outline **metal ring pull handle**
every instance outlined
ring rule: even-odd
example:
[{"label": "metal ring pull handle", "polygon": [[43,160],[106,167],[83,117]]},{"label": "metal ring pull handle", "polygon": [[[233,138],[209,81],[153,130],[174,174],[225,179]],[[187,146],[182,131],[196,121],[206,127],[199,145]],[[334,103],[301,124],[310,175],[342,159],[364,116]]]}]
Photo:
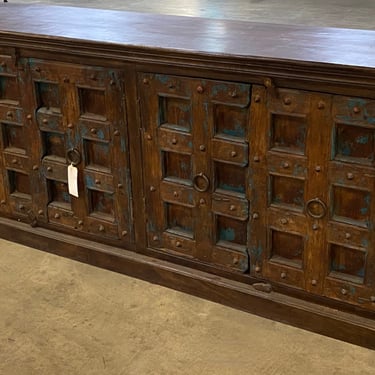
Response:
[{"label": "metal ring pull handle", "polygon": [[201,192],[205,192],[209,189],[210,183],[209,179],[208,178],[203,172],[200,173],[194,176],[193,181],[193,186],[196,191]]},{"label": "metal ring pull handle", "polygon": [[317,219],[321,219],[322,218],[326,215],[327,211],[327,207],[323,201],[318,198],[313,198],[306,203],[306,208],[307,214],[313,218]]},{"label": "metal ring pull handle", "polygon": [[66,157],[69,163],[75,166],[79,164],[81,161],[81,155],[78,149],[72,148],[73,149],[69,149],[66,154]]}]

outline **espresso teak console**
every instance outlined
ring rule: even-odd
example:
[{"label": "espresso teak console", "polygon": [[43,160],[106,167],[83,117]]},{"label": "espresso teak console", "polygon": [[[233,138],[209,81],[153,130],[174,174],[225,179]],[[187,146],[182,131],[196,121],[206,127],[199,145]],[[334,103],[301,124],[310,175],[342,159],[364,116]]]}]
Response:
[{"label": "espresso teak console", "polygon": [[[375,31],[368,31],[288,26],[52,6],[0,4],[0,237],[171,287],[244,310],[367,347],[375,348]],[[69,193],[69,182],[78,184],[78,198]],[[77,179],[68,176],[69,165],[77,170]]]}]

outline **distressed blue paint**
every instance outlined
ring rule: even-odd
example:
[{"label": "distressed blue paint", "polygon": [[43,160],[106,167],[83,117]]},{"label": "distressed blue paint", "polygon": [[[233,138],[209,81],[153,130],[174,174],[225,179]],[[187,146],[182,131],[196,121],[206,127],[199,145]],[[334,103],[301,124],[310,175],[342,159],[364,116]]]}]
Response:
[{"label": "distressed blue paint", "polygon": [[97,138],[101,139],[102,140],[106,139],[105,138],[105,135],[102,129],[99,129],[96,134]]},{"label": "distressed blue paint", "polygon": [[344,272],[346,271],[346,267],[345,264],[338,264],[334,261],[332,261],[331,266],[332,270],[340,272]]},{"label": "distressed blue paint", "polygon": [[344,156],[350,156],[351,154],[351,145],[349,143],[345,142],[339,146],[339,151],[338,149],[339,153],[340,153]]},{"label": "distressed blue paint", "polygon": [[282,200],[280,196],[274,196],[273,201],[273,203],[279,204],[282,203]]},{"label": "distressed blue paint", "polygon": [[[331,267],[333,271],[344,273],[349,273],[345,264],[339,263],[341,264],[337,264],[337,263],[333,261],[331,264]],[[361,267],[361,268],[355,271],[355,276],[363,278],[365,274],[365,270],[364,267]],[[355,293],[355,289],[353,286],[353,290],[350,291],[354,294]]]},{"label": "distressed blue paint", "polygon": [[148,221],[147,223],[147,227],[148,231],[153,232],[157,231],[156,230],[156,227],[154,223],[152,221]]},{"label": "distressed blue paint", "polygon": [[263,252],[263,249],[261,245],[259,243],[258,246],[253,248],[252,249],[252,254],[254,255],[255,259],[260,259]]},{"label": "distressed blue paint", "polygon": [[362,214],[363,216],[368,214],[368,208],[366,207],[364,207],[360,209],[361,216]]},{"label": "distressed blue paint", "polygon": [[120,146],[121,152],[126,153],[127,150],[125,137],[120,137]]},{"label": "distressed blue paint", "polygon": [[356,292],[356,287],[352,285],[349,285],[349,290],[350,294],[354,295]]},{"label": "distressed blue paint", "polygon": [[80,144],[81,140],[82,136],[81,138],[81,134],[78,133],[80,132],[76,132],[74,138],[75,143],[76,145]]},{"label": "distressed blue paint", "polygon": [[29,58],[28,61],[30,67],[32,70],[35,66],[36,68],[36,62],[34,58]]},{"label": "distressed blue paint", "polygon": [[235,232],[233,228],[221,228],[219,234],[219,239],[225,241],[234,241],[235,239]]},{"label": "distressed blue paint", "polygon": [[248,254],[246,254],[246,258],[241,258],[239,264],[239,269],[243,272],[247,271],[249,267],[249,261]]},{"label": "distressed blue paint", "polygon": [[371,202],[371,196],[372,195],[368,194],[364,197],[364,200],[365,204],[369,206]]},{"label": "distressed blue paint", "polygon": [[239,137],[243,138],[245,135],[245,130],[241,122],[237,121],[234,125],[233,128],[226,128],[222,129],[222,132],[223,134],[235,137]]},{"label": "distressed blue paint", "polygon": [[209,110],[208,112],[208,103],[204,103],[203,107],[204,109],[205,117],[204,115],[203,128],[204,128],[207,133],[208,131],[208,126],[207,122],[208,114]]},{"label": "distressed blue paint", "polygon": [[191,148],[193,147],[193,145],[192,141],[189,141],[188,143],[188,147]]},{"label": "distressed blue paint", "polygon": [[52,130],[58,130],[60,126],[59,126],[60,124],[58,120],[54,118],[49,118],[48,121],[48,128]]},{"label": "distressed blue paint", "polygon": [[36,82],[37,93],[39,94],[39,99],[41,100],[43,96],[48,102],[43,103],[45,102],[40,103],[41,106],[46,107],[60,107],[59,87],[54,83],[40,82]]},{"label": "distressed blue paint", "polygon": [[241,193],[245,193],[245,186],[243,185],[236,186],[228,184],[223,183],[218,186],[219,188],[224,190],[236,192]]},{"label": "distressed blue paint", "polygon": [[303,197],[304,191],[302,190],[301,189],[298,193],[299,195],[295,197],[294,196],[293,203],[299,206],[303,206],[304,204]]},{"label": "distressed blue paint", "polygon": [[362,268],[358,270],[357,275],[358,276],[362,278],[364,278],[365,274],[365,269],[363,266]]},{"label": "distressed blue paint", "polygon": [[[16,113],[16,121],[20,123],[22,123],[23,122],[22,113],[21,111],[17,110]],[[1,98],[1,94],[0,92],[0,96]]]},{"label": "distressed blue paint", "polygon": [[361,244],[363,247],[368,248],[369,244],[369,243],[368,239],[364,238],[361,238]]},{"label": "distressed blue paint", "polygon": [[155,79],[161,83],[163,84],[167,84],[169,82],[170,78],[170,77],[166,75],[162,75],[158,74],[156,76],[155,74]]},{"label": "distressed blue paint", "polygon": [[95,185],[95,183],[93,177],[90,175],[85,175],[85,183],[86,187],[94,187]]},{"label": "distressed blue paint", "polygon": [[369,136],[368,135],[364,136],[365,135],[361,136],[360,136],[356,138],[356,143],[366,145],[364,144],[368,144],[369,140]]},{"label": "distressed blue paint", "polygon": [[63,192],[62,195],[63,201],[67,203],[70,203],[71,201],[71,200],[70,196],[68,192]]},{"label": "distressed blue paint", "polygon": [[[74,143],[71,137],[69,135],[66,140],[67,148],[70,149],[74,148]],[[71,134],[71,131],[70,132]]]},{"label": "distressed blue paint", "polygon": [[183,161],[180,164],[181,169],[183,172],[187,172],[190,171],[190,164],[187,163]]},{"label": "distressed blue paint", "polygon": [[193,204],[194,199],[194,195],[192,191],[189,191],[188,193],[187,200],[188,198],[188,203],[191,204]]},{"label": "distressed blue paint", "polygon": [[293,171],[293,175],[296,176],[304,175],[306,172],[306,168],[303,166],[299,164],[295,164],[294,167]]},{"label": "distressed blue paint", "polygon": [[212,88],[211,92],[213,96],[217,96],[221,93],[226,93],[228,90],[228,85],[224,84],[215,84],[217,85],[213,85]]},{"label": "distressed blue paint", "polygon": [[370,194],[366,194],[364,197],[364,201],[365,207],[361,207],[360,209],[361,215],[367,215],[369,213],[369,209],[371,202],[371,198]]}]

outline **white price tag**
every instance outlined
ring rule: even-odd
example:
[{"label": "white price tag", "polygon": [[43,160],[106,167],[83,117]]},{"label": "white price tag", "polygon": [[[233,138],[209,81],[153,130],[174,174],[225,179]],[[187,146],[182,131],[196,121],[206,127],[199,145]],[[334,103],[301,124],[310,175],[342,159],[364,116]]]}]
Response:
[{"label": "white price tag", "polygon": [[78,198],[79,197],[78,192],[78,169],[74,166],[72,164],[68,166],[68,188],[69,194]]}]

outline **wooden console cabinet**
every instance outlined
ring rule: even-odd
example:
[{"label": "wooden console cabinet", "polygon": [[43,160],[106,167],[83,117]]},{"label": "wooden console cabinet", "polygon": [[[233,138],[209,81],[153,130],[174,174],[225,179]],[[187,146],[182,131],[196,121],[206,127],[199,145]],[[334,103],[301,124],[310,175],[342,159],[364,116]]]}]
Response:
[{"label": "wooden console cabinet", "polygon": [[[61,7],[5,4],[0,5],[0,236],[8,239],[151,281],[364,346],[375,349],[375,31],[308,28]],[[78,168],[78,198],[68,193],[68,165]]]}]

